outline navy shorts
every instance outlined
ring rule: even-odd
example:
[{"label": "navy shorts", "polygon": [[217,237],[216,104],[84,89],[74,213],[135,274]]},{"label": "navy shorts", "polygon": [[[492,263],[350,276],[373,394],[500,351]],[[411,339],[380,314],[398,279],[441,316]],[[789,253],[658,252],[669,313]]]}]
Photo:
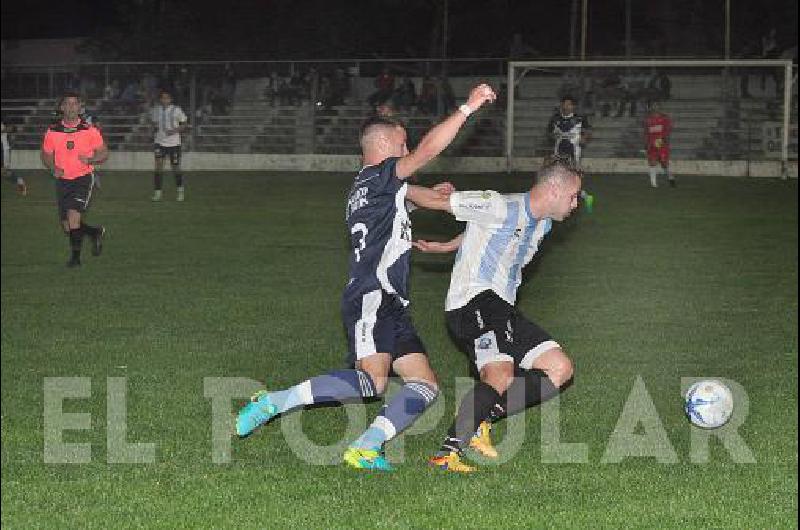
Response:
[{"label": "navy shorts", "polygon": [[357,361],[378,353],[389,353],[393,361],[410,353],[426,353],[425,348],[412,323],[408,307],[403,305],[397,297],[380,290],[376,290],[367,293],[356,299],[342,298],[342,316],[347,335],[348,347],[347,366],[354,366]]},{"label": "navy shorts", "polygon": [[169,147],[162,146],[158,144],[154,144],[154,156],[158,159],[168,157],[171,165],[179,165],[181,161],[181,145]]}]

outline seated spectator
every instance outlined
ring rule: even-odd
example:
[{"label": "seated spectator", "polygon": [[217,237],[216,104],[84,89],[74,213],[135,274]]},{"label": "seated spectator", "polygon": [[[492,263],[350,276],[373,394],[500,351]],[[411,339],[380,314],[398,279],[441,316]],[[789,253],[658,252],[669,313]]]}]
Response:
[{"label": "seated spectator", "polygon": [[391,98],[395,89],[395,78],[388,68],[384,67],[381,73],[375,78],[374,85],[376,89],[368,98],[368,103],[373,106],[380,102],[385,101]]},{"label": "seated spectator", "polygon": [[350,92],[350,82],[344,70],[340,68],[337,68],[334,73],[333,77],[331,80],[331,105],[343,105]]},{"label": "seated spectator", "polygon": [[421,113],[431,115],[436,114],[437,106],[438,93],[436,85],[429,76],[424,76],[423,79],[421,88],[417,102],[417,107]]},{"label": "seated spectator", "polygon": [[269,76],[264,90],[264,95],[267,100],[272,107],[276,106],[279,102],[280,79],[276,71],[272,71]]},{"label": "seated spectator", "polygon": [[417,97],[416,92],[416,88],[413,81],[408,77],[404,77],[401,82],[397,90],[396,98],[395,99],[398,107],[404,111],[410,111],[416,104]]},{"label": "seated spectator", "polygon": [[119,82],[116,78],[107,84],[104,90],[104,99],[111,101],[116,100],[120,95],[120,89]]},{"label": "seated spectator", "polygon": [[456,100],[452,86],[446,76],[442,75],[439,80],[441,89],[442,102],[443,108],[441,110],[440,114],[447,114],[456,107]]}]

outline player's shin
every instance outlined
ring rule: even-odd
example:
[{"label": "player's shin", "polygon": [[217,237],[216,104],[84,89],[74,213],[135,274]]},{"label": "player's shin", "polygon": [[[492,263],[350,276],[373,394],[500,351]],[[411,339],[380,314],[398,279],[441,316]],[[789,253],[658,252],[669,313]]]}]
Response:
[{"label": "player's shin", "polygon": [[512,416],[526,409],[540,404],[556,396],[559,392],[559,388],[555,386],[545,372],[537,369],[533,369],[525,372],[524,376],[516,377],[512,383],[501,398],[501,402],[505,404],[505,410],[506,416]]},{"label": "player's shin", "polygon": [[651,166],[649,167],[649,171],[651,186],[656,189],[657,185],[657,170],[656,166]]},{"label": "player's shin", "polygon": [[269,400],[277,409],[277,413],[284,413],[301,406],[321,403],[340,402],[356,399],[372,397],[377,394],[374,382],[367,372],[354,369],[334,370],[326,374],[314,377],[288,389],[268,393]]},{"label": "player's shin", "polygon": [[500,401],[501,396],[493,387],[480,380],[464,397],[459,408],[456,418],[439,450],[438,455],[445,455],[453,452],[460,453],[473,435],[480,424],[484,419],[488,418],[495,405]]},{"label": "player's shin", "polygon": [[438,389],[430,384],[422,382],[408,382],[386,403],[370,426],[350,447],[361,449],[376,449],[382,447],[384,443],[388,441],[407,428],[431,405],[438,395]]}]

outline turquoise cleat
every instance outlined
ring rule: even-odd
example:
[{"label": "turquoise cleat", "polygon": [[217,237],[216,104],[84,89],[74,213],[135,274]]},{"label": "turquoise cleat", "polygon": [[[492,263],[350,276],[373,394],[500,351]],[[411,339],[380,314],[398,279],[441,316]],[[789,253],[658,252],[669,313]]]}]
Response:
[{"label": "turquoise cleat", "polygon": [[350,447],[344,454],[343,459],[345,463],[354,468],[361,469],[373,469],[383,471],[394,471],[393,467],[378,449],[373,450],[354,448]]},{"label": "turquoise cleat", "polygon": [[588,193],[584,192],[582,192],[586,195],[583,195],[584,205],[587,212],[588,213],[592,213],[593,211],[594,200],[595,200],[594,196]]},{"label": "turquoise cleat", "polygon": [[269,422],[278,412],[277,407],[270,402],[267,391],[259,391],[251,397],[251,401],[240,410],[237,416],[236,425],[236,432],[238,436],[243,437],[247,436],[252,433],[255,429]]}]

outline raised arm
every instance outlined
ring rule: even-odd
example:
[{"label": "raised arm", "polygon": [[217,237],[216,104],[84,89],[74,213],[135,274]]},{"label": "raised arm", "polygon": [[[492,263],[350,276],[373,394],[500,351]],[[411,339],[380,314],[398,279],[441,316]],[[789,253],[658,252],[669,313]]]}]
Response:
[{"label": "raised arm", "polygon": [[415,248],[423,252],[430,253],[448,253],[457,250],[460,246],[463,239],[463,231],[450,241],[445,242],[441,242],[422,240],[417,240],[412,243]]},{"label": "raised arm", "polygon": [[415,149],[397,162],[396,175],[402,179],[407,178],[435,157],[449,145],[465,122],[469,114],[478,110],[482,105],[488,101],[492,102],[496,99],[496,95],[492,88],[485,84],[481,84],[472,89],[466,104],[461,107],[442,122],[431,129],[421,140]]}]

